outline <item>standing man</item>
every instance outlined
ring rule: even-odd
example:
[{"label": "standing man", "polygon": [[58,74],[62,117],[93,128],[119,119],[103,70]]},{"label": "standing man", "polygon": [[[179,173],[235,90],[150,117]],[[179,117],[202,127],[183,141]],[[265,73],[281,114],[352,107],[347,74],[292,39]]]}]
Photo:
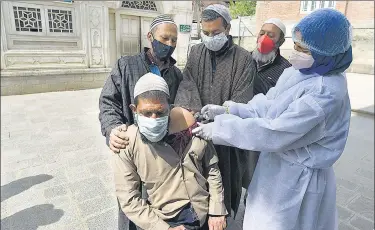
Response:
[{"label": "standing man", "polygon": [[[133,114],[129,107],[130,104],[134,104],[134,87],[139,78],[145,74],[151,72],[162,77],[168,84],[170,95],[170,101],[172,104],[176,96],[177,90],[182,79],[182,73],[175,65],[176,61],[171,56],[176,46],[177,40],[177,27],[174,21],[168,15],[160,15],[153,20],[150,26],[150,31],[147,35],[148,40],[151,44],[151,48],[144,48],[144,51],[134,56],[123,56],[118,61],[107,80],[102,90],[99,100],[99,107],[100,111],[99,118],[101,125],[102,134],[106,137],[106,143],[114,153],[118,153],[125,148],[129,140],[125,132],[128,126],[134,124],[134,119]],[[128,219],[119,208],[119,229],[128,229],[126,225]],[[136,229],[135,225],[130,222],[129,227],[130,230]]]},{"label": "standing man", "polygon": [[[221,105],[227,100],[244,103],[250,100],[253,96],[253,80],[256,74],[256,68],[252,59],[251,53],[233,43],[232,38],[229,33],[231,27],[230,23],[231,19],[228,8],[219,4],[214,4],[207,7],[202,13],[202,37],[203,43],[192,47],[184,72],[184,79],[181,83],[176,97],[175,104],[188,107],[194,111],[199,111],[202,106],[209,104],[214,104]],[[223,180],[224,190],[224,199],[226,207],[229,213],[232,208],[236,214],[240,201],[242,189],[242,179],[252,155],[245,151],[234,148],[222,146],[215,146],[219,159],[219,166]],[[248,183],[244,183],[244,187],[247,187]]]},{"label": "standing man", "polygon": [[[270,88],[274,87],[280,76],[283,73],[284,69],[291,67],[291,65],[280,53],[280,47],[285,41],[286,28],[280,19],[272,18],[265,21],[258,35],[256,47],[252,54],[257,70],[257,75],[254,81],[254,95],[261,93],[266,95]],[[245,181],[250,181],[255,170],[259,155],[259,152],[254,152],[253,159],[250,163],[244,178]],[[246,203],[247,192],[245,195],[245,205]]]},{"label": "standing man", "polygon": [[256,64],[257,70],[257,76],[254,81],[254,95],[261,93],[266,94],[270,88],[274,87],[281,74],[283,73],[284,69],[288,68],[292,65],[280,54],[280,49],[281,45],[285,42],[285,38],[286,28],[280,19],[275,18],[271,18],[264,22],[260,31],[257,38],[257,45],[256,49],[252,52],[252,56]]}]

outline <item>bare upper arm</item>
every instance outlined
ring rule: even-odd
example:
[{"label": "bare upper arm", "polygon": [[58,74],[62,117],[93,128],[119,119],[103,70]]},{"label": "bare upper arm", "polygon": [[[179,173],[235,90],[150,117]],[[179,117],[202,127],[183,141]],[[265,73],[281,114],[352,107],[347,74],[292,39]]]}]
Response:
[{"label": "bare upper arm", "polygon": [[192,113],[185,109],[181,107],[176,107],[171,110],[170,115],[169,130],[169,134],[171,134],[179,132],[185,130],[193,125],[196,121]]}]

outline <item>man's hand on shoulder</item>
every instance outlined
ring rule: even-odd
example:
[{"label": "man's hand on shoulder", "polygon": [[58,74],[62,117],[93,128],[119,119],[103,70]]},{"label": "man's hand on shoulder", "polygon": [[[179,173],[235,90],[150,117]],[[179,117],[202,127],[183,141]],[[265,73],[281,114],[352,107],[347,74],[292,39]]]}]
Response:
[{"label": "man's hand on shoulder", "polygon": [[209,216],[208,221],[209,230],[222,230],[226,228],[226,217],[224,216]]},{"label": "man's hand on shoulder", "polygon": [[110,149],[115,153],[119,153],[121,149],[125,149],[126,147],[129,143],[129,139],[127,135],[126,136],[127,126],[126,124],[113,128],[110,134],[109,145]]},{"label": "man's hand on shoulder", "polygon": [[186,228],[182,225],[177,226],[172,228],[171,226],[169,229],[170,230],[186,230]]}]

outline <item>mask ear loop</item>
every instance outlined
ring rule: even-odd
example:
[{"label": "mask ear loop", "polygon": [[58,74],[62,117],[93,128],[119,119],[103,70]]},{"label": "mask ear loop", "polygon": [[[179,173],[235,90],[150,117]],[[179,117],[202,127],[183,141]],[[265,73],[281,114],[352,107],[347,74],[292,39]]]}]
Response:
[{"label": "mask ear loop", "polygon": [[275,46],[275,49],[279,49],[280,48],[282,44],[280,44],[280,38],[279,41],[278,40],[275,44],[274,42]]},{"label": "mask ear loop", "polygon": [[150,32],[152,40],[150,41],[151,43],[155,40],[154,36],[152,32]]}]

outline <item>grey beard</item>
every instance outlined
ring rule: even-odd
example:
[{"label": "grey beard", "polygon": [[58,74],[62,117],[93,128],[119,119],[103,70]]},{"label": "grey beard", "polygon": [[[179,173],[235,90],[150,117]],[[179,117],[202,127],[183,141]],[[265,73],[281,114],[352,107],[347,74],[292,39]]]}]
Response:
[{"label": "grey beard", "polygon": [[252,54],[253,59],[259,64],[264,64],[273,61],[277,54],[277,50],[276,49],[267,54],[263,54],[259,52],[257,48],[255,48]]}]

